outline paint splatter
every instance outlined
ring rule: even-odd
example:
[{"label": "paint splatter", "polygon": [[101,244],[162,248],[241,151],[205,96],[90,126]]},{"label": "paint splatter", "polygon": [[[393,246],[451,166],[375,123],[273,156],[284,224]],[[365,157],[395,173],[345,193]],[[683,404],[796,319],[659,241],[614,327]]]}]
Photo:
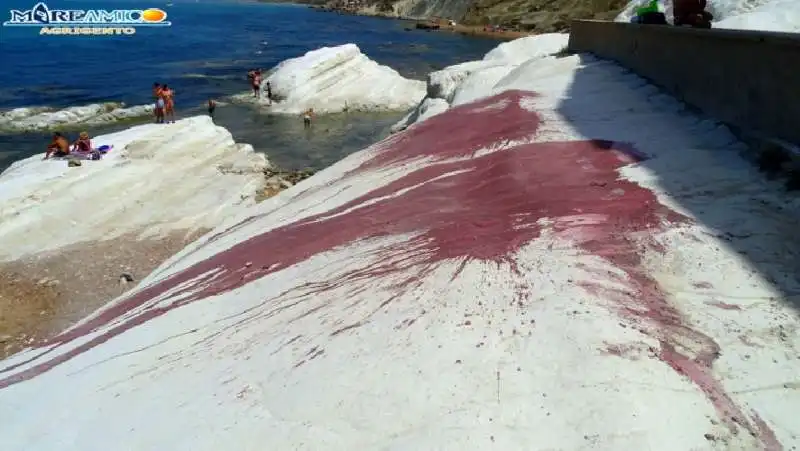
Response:
[{"label": "paint splatter", "polygon": [[[539,128],[539,115],[524,106],[535,94],[512,90],[479,102],[457,107],[426,121],[383,143],[375,157],[348,176],[357,177],[361,171],[427,158],[434,161],[333,210],[259,234],[140,291],[87,322],[53,339],[36,359],[54,353],[29,368],[0,379],[0,388],[34,377],[138,325],[191,302],[228,292],[266,275],[302,262],[313,256],[363,240],[400,235],[414,236],[401,248],[395,246],[382,249],[384,263],[351,271],[340,280],[315,284],[318,291],[358,280],[371,280],[399,273],[416,275],[391,287],[401,291],[406,284],[418,282],[444,261],[468,262],[478,260],[495,262],[514,270],[514,253],[541,233],[542,219],[550,220],[550,230],[624,270],[632,293],[602,293],[618,303],[620,313],[662,344],[658,357],[700,387],[733,432],[741,425],[771,449],[771,430],[754,416],[750,421],[713,376],[711,367],[720,350],[712,339],[688,327],[643,267],[638,241],[633,238],[661,231],[671,222],[686,220],[658,202],[652,192],[619,177],[617,168],[641,160],[641,155],[629,147],[608,141],[530,142]],[[369,320],[365,318],[340,327],[332,335],[355,329]],[[171,291],[171,303],[156,305],[152,300]],[[71,348],[58,351],[60,346],[85,336]],[[600,286],[586,286],[590,290],[603,291]]]}]

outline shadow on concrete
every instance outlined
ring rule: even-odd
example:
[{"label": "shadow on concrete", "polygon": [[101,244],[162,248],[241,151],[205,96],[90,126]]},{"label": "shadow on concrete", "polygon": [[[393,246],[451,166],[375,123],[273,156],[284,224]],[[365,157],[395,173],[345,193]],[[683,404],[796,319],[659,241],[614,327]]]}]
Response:
[{"label": "shadow on concrete", "polygon": [[[664,93],[641,77],[609,61],[600,60],[588,54],[568,56],[581,59],[581,66],[576,72],[566,95],[556,107],[556,111],[581,135],[587,138],[612,140],[631,143],[648,157],[639,165],[651,174],[654,183],[671,197],[684,213],[709,229],[716,242],[734,251],[756,272],[773,286],[775,292],[800,311],[800,194],[787,189],[787,179],[769,174],[769,165],[762,161],[761,167],[750,155],[750,150],[723,125]],[[739,287],[739,281],[727,278],[726,283]]]}]

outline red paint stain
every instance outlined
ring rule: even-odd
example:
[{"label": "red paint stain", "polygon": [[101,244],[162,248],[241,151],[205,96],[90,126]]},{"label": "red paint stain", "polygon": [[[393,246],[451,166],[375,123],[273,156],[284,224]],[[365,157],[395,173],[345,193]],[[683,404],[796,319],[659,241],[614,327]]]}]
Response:
[{"label": "red paint stain", "polygon": [[764,446],[765,451],[782,451],[784,448],[780,441],[777,437],[775,433],[759,415],[755,410],[751,410],[751,417],[758,431],[758,435],[761,439],[762,443]]},{"label": "red paint stain", "polygon": [[[619,177],[618,168],[642,159],[631,147],[606,141],[518,143],[536,135],[540,116],[519,104],[535,95],[512,90],[473,104],[456,107],[382,143],[374,158],[350,175],[358,176],[360,171],[427,158],[435,161],[334,210],[257,235],[136,293],[86,323],[53,339],[48,345],[58,346],[96,332],[95,336],[36,365],[0,380],[0,388],[34,377],[138,325],[194,301],[228,292],[256,279],[304,261],[313,256],[365,239],[415,234],[403,247],[386,246],[383,263],[351,271],[340,280],[319,283],[317,290],[402,273],[417,274],[393,283],[392,289],[403,290],[409,282],[417,284],[441,262],[454,259],[460,262],[459,272],[469,260],[491,261],[517,272],[513,254],[540,234],[542,218],[552,221],[551,229],[596,256],[603,257],[627,273],[630,292],[605,293],[618,302],[621,314],[641,323],[641,330],[657,338],[661,344],[660,358],[700,387],[732,430],[740,424],[766,444],[770,441],[768,427],[748,420],[712,374],[711,365],[720,351],[712,339],[684,325],[683,320],[642,266],[638,237],[663,229],[669,222],[686,220],[659,203],[650,191]],[[172,289],[171,303],[155,307],[148,302]],[[332,332],[334,336],[364,324],[368,317]],[[121,316],[136,308],[143,310],[122,321]],[[691,350],[678,345],[687,339],[696,345]],[[502,150],[476,155],[478,151],[491,148]]]},{"label": "red paint stain", "polygon": [[772,451],[782,449],[772,447],[771,431],[764,433],[761,428],[752,417],[749,419],[726,391],[721,382],[714,377],[712,368],[714,361],[720,356],[720,348],[713,339],[686,325],[680,312],[668,302],[657,283],[647,274],[642,264],[640,255],[635,246],[623,246],[621,241],[615,253],[609,253],[599,250],[610,243],[603,244],[594,243],[589,247],[593,253],[602,252],[610,262],[627,273],[629,280],[627,284],[634,293],[603,290],[600,286],[588,285],[587,289],[602,293],[605,297],[618,303],[621,314],[639,325],[639,331],[655,338],[660,342],[660,351],[657,356],[677,372],[691,381],[701,390],[714,407],[720,419],[734,434],[738,433],[740,427],[760,440],[765,449]]}]

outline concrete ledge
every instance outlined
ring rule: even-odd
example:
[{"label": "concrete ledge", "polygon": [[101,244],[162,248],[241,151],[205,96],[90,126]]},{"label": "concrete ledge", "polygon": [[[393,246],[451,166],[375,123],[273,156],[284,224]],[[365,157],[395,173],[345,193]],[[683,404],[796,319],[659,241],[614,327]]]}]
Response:
[{"label": "concrete ledge", "polygon": [[568,50],[577,53],[592,53],[599,57],[612,60],[648,79],[672,95],[717,119],[738,128],[743,133],[783,140],[800,145],[800,34],[766,32],[739,30],[706,30],[667,26],[644,25],[599,21],[579,20],[572,23]]}]

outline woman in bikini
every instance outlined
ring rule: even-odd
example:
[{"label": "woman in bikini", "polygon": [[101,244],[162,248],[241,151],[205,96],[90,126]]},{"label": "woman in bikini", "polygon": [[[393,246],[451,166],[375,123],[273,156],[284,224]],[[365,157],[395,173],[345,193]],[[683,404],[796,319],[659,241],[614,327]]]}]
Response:
[{"label": "woman in bikini", "polygon": [[166,85],[163,85],[163,88],[161,92],[161,96],[164,102],[164,115],[167,119],[167,122],[171,122],[174,123],[174,91]]},{"label": "woman in bikini", "polygon": [[79,139],[72,144],[73,148],[72,150],[77,152],[84,153],[88,153],[92,151],[91,141],[88,133],[84,131],[79,134]]}]

